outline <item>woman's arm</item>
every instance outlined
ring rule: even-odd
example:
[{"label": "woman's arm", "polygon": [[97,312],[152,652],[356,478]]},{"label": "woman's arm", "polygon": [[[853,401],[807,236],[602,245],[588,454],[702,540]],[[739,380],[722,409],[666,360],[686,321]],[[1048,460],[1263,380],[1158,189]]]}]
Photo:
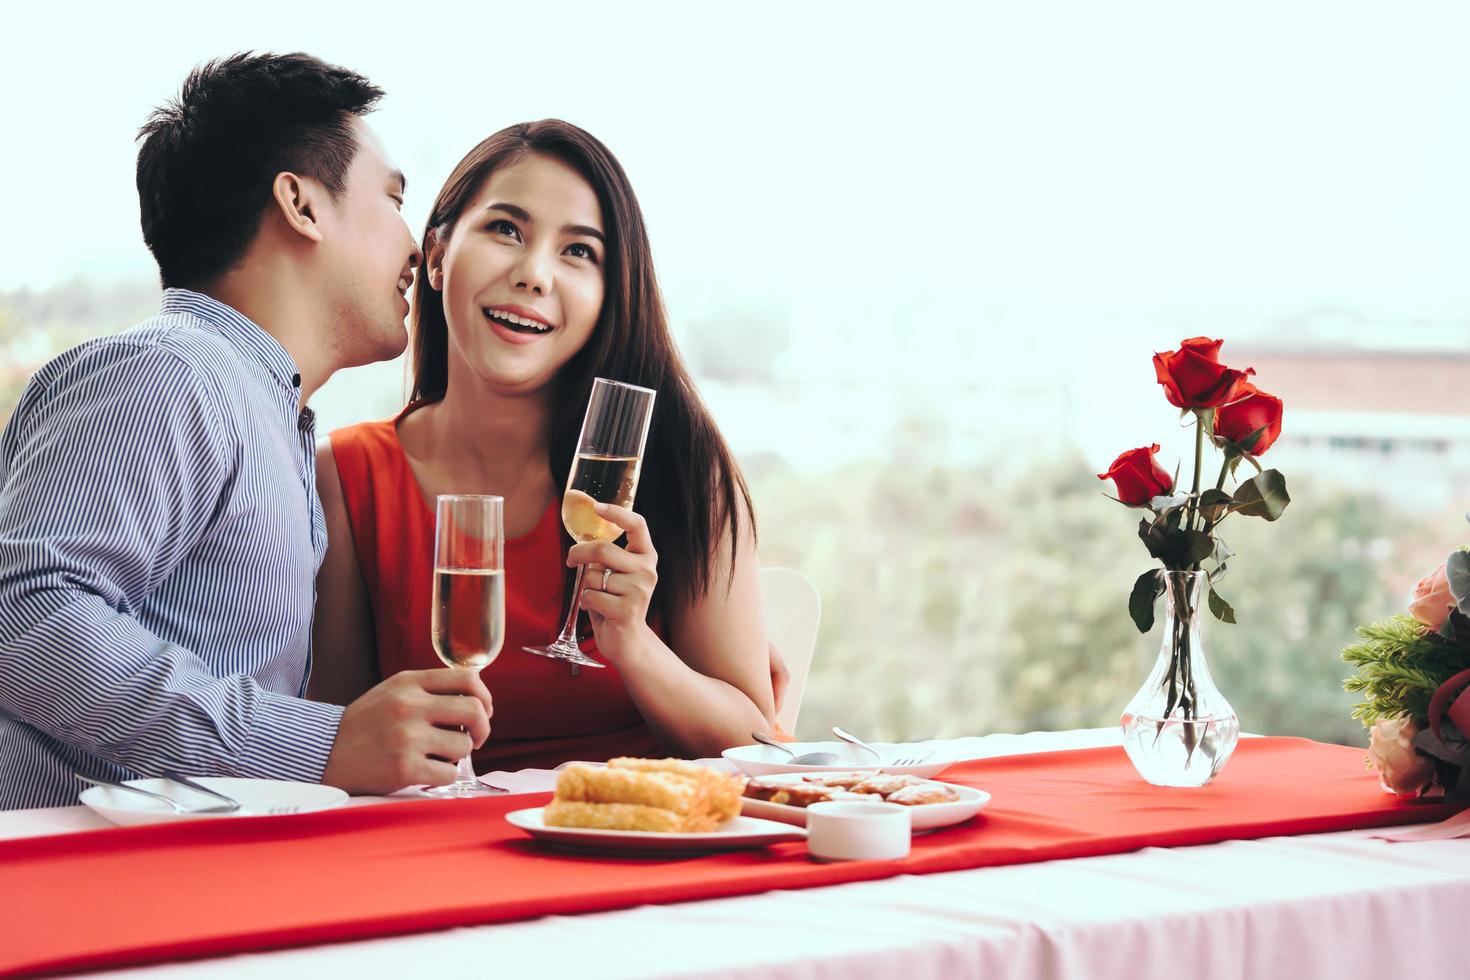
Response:
[{"label": "woman's arm", "polygon": [[[669,610],[669,645],[647,628],[645,618],[656,577],[656,558],[644,519],[630,510],[599,504],[599,514],[629,532],[626,550],[607,543],[577,545],[569,555],[569,564],[593,563],[584,581],[583,605],[591,612],[599,649],[620,671],[631,696],[656,735],[667,744],[691,756],[717,756],[724,748],[750,743],[751,731],[773,731],[774,705],[752,522],[742,503],[733,570],[729,534],[720,535],[708,592],[693,604]],[[602,574],[595,566],[612,568],[608,592],[599,591]]]},{"label": "woman's arm", "polygon": [[329,441],[321,441],[316,452],[317,486],[326,522],[328,546],[317,580],[317,598],[313,627],[313,667],[307,690],[310,699],[347,706],[380,681],[376,660],[371,610],[356,553],[337,466]]}]

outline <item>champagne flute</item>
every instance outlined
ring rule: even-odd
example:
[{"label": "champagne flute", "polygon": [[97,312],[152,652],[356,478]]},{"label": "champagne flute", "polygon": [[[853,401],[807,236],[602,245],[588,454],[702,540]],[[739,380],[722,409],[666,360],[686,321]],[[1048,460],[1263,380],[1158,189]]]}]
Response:
[{"label": "champagne flute", "polygon": [[[593,503],[608,503],[630,508],[635,495],[647,433],[656,394],[655,390],[597,377],[590,396],[562,504],[562,521],[569,534],[579,543],[616,540],[624,530],[599,516]],[[577,570],[568,615],[557,639],[547,646],[522,648],[527,652],[598,669],[605,665],[581,653],[575,634],[586,564]]]},{"label": "champagne flute", "polygon": [[[436,501],[436,532],[431,630],[433,647],[441,660],[451,668],[480,671],[494,661],[503,647],[505,628],[503,498],[498,496],[440,495]],[[457,798],[494,794],[499,791],[481,784],[476,778],[468,755],[458,761],[456,780],[448,785],[424,789],[426,796]]]}]

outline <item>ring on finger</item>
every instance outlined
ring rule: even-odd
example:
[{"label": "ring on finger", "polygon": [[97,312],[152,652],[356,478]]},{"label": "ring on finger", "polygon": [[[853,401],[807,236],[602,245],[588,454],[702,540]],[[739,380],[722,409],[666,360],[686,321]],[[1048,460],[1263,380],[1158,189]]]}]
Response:
[{"label": "ring on finger", "polygon": [[604,592],[608,592],[608,584],[610,576],[613,571],[609,568],[604,568],[601,583],[600,590]]}]

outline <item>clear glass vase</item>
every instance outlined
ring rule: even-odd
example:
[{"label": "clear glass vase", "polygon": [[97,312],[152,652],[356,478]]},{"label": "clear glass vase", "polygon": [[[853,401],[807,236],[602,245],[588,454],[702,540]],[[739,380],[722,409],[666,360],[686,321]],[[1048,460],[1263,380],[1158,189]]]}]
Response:
[{"label": "clear glass vase", "polygon": [[1219,773],[1233,752],[1239,737],[1239,724],[1234,710],[1213,683],[1205,659],[1200,630],[1207,579],[1205,572],[1162,571],[1165,603],[1164,635],[1159,657],[1149,677],[1124,710],[1121,721],[1125,751],[1146,782],[1161,786],[1194,787],[1206,785]]}]

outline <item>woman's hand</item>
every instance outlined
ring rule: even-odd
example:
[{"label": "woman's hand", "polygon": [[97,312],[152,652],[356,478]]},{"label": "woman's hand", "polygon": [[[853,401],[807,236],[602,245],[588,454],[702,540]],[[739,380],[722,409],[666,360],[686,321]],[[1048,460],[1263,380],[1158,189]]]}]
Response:
[{"label": "woman's hand", "polygon": [[657,557],[645,519],[630,509],[597,502],[594,509],[601,518],[623,529],[627,537],[626,548],[608,542],[579,543],[569,550],[567,564],[572,567],[585,564],[587,570],[582,582],[581,606],[588,611],[600,652],[614,664],[654,636],[647,625],[647,615],[657,579]]},{"label": "woman's hand", "polygon": [[769,671],[773,693],[775,713],[779,714],[789,685],[790,675],[786,664],[778,649],[768,642]]}]

